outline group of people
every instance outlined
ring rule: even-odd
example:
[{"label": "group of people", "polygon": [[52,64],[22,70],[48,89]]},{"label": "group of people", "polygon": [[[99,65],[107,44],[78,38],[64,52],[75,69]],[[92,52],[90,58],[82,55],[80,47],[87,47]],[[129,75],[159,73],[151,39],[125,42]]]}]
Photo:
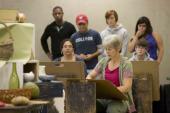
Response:
[{"label": "group of people", "polygon": [[[136,25],[134,36],[129,40],[128,32],[122,25],[118,23],[118,13],[114,10],[110,10],[106,12],[105,16],[107,27],[100,33],[87,27],[89,22],[88,17],[84,14],[79,14],[76,18],[76,24],[78,28],[77,33],[73,24],[63,20],[63,15],[64,13],[62,7],[58,6],[53,8],[53,16],[55,21],[48,25],[45,30],[41,38],[42,47],[45,52],[50,59],[54,61],[80,61],[85,62],[88,74],[86,75],[86,79],[95,79],[95,78],[108,80],[112,82],[120,91],[128,96],[128,101],[109,100],[103,99],[97,100],[97,113],[104,113],[102,112],[111,113],[126,113],[127,111],[131,112],[135,111],[133,100],[131,92],[133,73],[132,65],[130,61],[135,61],[142,60],[146,61],[150,60],[151,61],[155,60],[160,64],[162,59],[164,50],[163,47],[163,43],[160,35],[154,32],[153,31],[150,20],[144,16],[139,18]],[[133,52],[133,56],[129,59],[125,58],[125,57],[129,49],[129,52]],[[51,52],[49,49],[47,40],[51,36]],[[101,55],[100,61],[98,61],[98,56]]]}]

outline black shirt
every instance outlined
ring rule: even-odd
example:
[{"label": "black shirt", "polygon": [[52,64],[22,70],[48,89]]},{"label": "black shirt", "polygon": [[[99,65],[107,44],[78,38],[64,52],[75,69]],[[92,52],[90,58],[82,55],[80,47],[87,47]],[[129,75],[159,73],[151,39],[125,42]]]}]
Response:
[{"label": "black shirt", "polygon": [[55,21],[53,22],[46,27],[44,32],[41,38],[41,43],[42,47],[46,54],[47,53],[49,52],[49,49],[47,41],[48,38],[51,37],[51,50],[53,57],[53,59],[63,56],[61,55],[60,44],[64,39],[69,38],[70,38],[72,34],[76,32],[76,30],[74,26],[75,25],[73,25],[70,23],[66,21],[64,22],[62,26],[57,25]]}]

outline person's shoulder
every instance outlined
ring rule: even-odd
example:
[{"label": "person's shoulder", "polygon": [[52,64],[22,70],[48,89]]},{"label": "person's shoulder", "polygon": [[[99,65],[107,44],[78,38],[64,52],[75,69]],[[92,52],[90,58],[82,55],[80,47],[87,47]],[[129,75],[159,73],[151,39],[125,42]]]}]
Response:
[{"label": "person's shoulder", "polygon": [[153,31],[151,34],[154,35],[159,35],[159,33]]},{"label": "person's shoulder", "polygon": [[104,64],[110,60],[110,58],[106,56],[102,58],[99,60],[99,63]]},{"label": "person's shoulder", "polygon": [[98,34],[99,32],[93,29],[89,29],[88,31],[89,33]]},{"label": "person's shoulder", "polygon": [[103,40],[105,38],[103,37],[109,36],[107,35],[111,34],[108,29],[109,28],[105,28],[104,30],[100,32],[100,35]]},{"label": "person's shoulder", "polygon": [[137,56],[136,57],[136,52],[133,52],[132,55],[128,60],[131,62],[131,61],[135,61]]},{"label": "person's shoulder", "polygon": [[163,44],[163,42],[162,38],[160,34],[156,32],[152,32],[152,34],[151,34],[153,38],[154,38],[158,45]]},{"label": "person's shoulder", "polygon": [[45,28],[46,31],[51,30],[55,24],[55,22],[50,22],[52,23],[48,23]]},{"label": "person's shoulder", "polygon": [[126,62],[129,62],[128,57],[122,56],[122,60]]},{"label": "person's shoulder", "polygon": [[106,28],[103,30],[102,30],[100,34],[105,35],[107,32],[108,34],[108,29]]},{"label": "person's shoulder", "polygon": [[55,22],[54,21],[52,22],[47,24],[46,28],[53,28],[51,27],[55,26]]},{"label": "person's shoulder", "polygon": [[78,37],[79,33],[77,32],[76,32],[72,34],[71,37],[71,38],[75,38]]},{"label": "person's shoulder", "polygon": [[53,26],[55,25],[55,21],[52,22],[47,25],[48,27]]},{"label": "person's shoulder", "polygon": [[120,30],[125,33],[127,33],[128,32],[126,28],[122,27]]},{"label": "person's shoulder", "polygon": [[69,26],[73,26],[74,28],[74,26],[71,22],[65,21],[64,24]]},{"label": "person's shoulder", "polygon": [[88,32],[90,34],[94,36],[99,36],[100,38],[100,36],[99,32],[93,29],[89,29]]},{"label": "person's shoulder", "polygon": [[151,35],[155,38],[160,38],[161,37],[159,33],[155,32],[152,32]]},{"label": "person's shoulder", "polygon": [[122,61],[124,66],[131,65],[132,65],[132,62],[127,58],[129,57],[122,57]]},{"label": "person's shoulder", "polygon": [[117,27],[117,29],[118,29],[123,32],[128,32],[126,28],[121,24],[120,23]]}]

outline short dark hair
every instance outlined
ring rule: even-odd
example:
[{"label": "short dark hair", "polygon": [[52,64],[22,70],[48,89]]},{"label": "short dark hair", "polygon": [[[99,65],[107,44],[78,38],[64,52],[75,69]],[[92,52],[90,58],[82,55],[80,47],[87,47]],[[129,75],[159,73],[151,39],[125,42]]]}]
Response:
[{"label": "short dark hair", "polygon": [[145,35],[149,33],[149,34],[153,32],[153,27],[152,29],[151,23],[149,19],[150,18],[148,18],[144,16],[143,16],[139,18],[136,24],[135,33],[135,35],[138,30],[138,25],[141,24],[145,23],[146,25],[146,32],[143,34]]},{"label": "short dark hair", "polygon": [[138,40],[135,46],[135,47],[140,46],[141,47],[148,48],[148,43],[146,39],[144,38],[142,38]]},{"label": "short dark hair", "polygon": [[56,9],[60,9],[63,13],[63,10],[61,6],[56,6],[53,8],[53,13]]},{"label": "short dark hair", "polygon": [[62,41],[61,40],[60,46],[60,50],[62,50],[64,43],[68,41],[72,44],[74,51],[75,51],[74,47],[75,49],[73,41],[71,39],[67,38],[65,39]]},{"label": "short dark hair", "polygon": [[107,23],[107,19],[112,15],[114,15],[116,22],[118,21],[118,15],[116,11],[114,10],[108,10],[105,14],[106,23]]}]

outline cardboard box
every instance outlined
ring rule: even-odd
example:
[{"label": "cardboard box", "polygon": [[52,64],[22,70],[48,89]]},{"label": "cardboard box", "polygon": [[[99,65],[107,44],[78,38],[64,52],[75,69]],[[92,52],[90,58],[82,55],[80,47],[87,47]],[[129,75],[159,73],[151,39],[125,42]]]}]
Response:
[{"label": "cardboard box", "polygon": [[16,22],[16,19],[18,12],[17,10],[9,9],[0,9],[0,20],[4,22]]}]

